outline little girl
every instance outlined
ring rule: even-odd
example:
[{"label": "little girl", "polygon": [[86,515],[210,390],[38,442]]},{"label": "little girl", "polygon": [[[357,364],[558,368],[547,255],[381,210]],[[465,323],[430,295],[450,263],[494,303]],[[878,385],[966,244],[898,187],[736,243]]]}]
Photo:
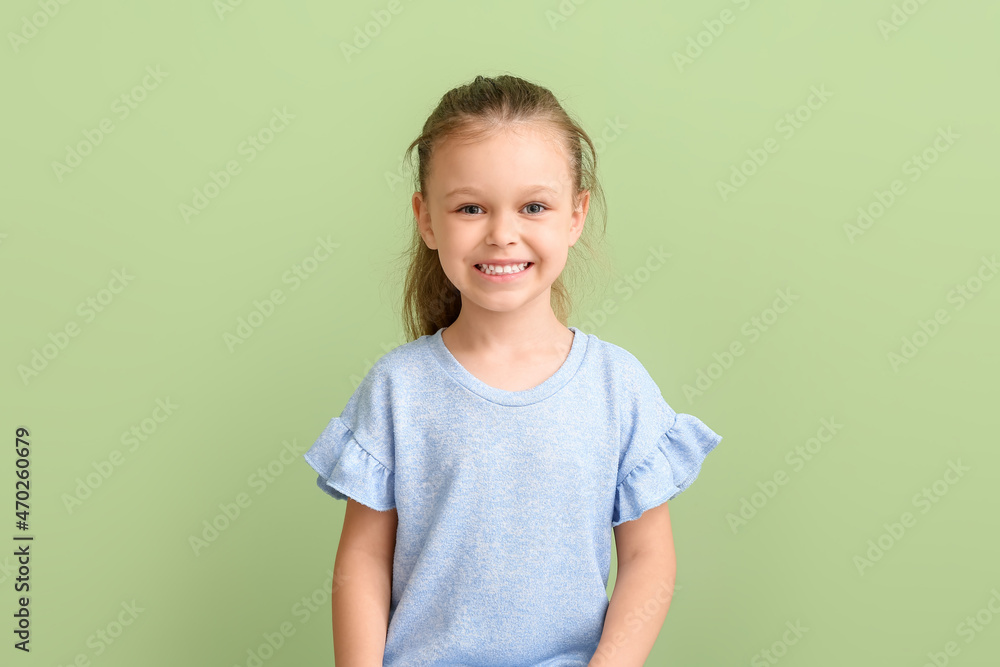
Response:
[{"label": "little girl", "polygon": [[[569,301],[561,276],[570,252],[583,233],[592,191],[600,202],[594,144],[548,90],[514,76],[476,79],[445,94],[407,151],[417,148],[413,248],[405,286],[404,319],[409,341],[380,357],[337,417],[332,419],[304,458],[317,473],[321,490],[348,503],[336,559],[332,608],[335,657],[338,667],[377,665],[547,666],[642,665],[654,644],[671,600],[676,567],[667,503],[695,481],[705,457],[722,439],[696,417],[673,411],[642,364],[626,350],[566,324]],[[607,596],[612,528],[619,568],[611,601]]]}]

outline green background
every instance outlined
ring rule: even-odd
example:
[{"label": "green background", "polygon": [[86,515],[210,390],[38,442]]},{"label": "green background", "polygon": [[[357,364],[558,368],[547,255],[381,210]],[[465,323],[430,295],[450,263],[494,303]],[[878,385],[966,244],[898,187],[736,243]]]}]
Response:
[{"label": "green background", "polygon": [[[1000,249],[996,210],[998,5],[898,2],[894,31],[892,2],[562,3],[409,3],[350,60],[341,51],[387,2],[244,2],[221,14],[210,2],[69,2],[48,18],[39,3],[17,0],[3,7],[0,263],[3,428],[8,445],[4,508],[13,552],[14,430],[31,430],[32,652],[22,656],[6,631],[3,664],[68,665],[81,653],[95,665],[239,665],[283,624],[294,632],[264,665],[332,663],[328,583],[345,506],[317,490],[314,473],[299,457],[341,409],[373,361],[401,342],[398,254],[409,239],[411,188],[387,178],[443,92],[480,74],[513,73],[549,87],[595,138],[610,121],[626,126],[599,154],[614,274],[578,307],[569,322],[629,350],[645,365],[674,409],[696,415],[725,437],[690,490],[671,503],[679,586],[648,665],[756,665],[768,649],[780,665],[920,665],[955,641],[948,665],[993,666],[1000,651],[1000,621],[986,606],[1000,586],[996,417],[1000,283],[983,263]],[[246,341],[230,349],[224,336],[277,288],[286,298]],[[844,229],[897,178],[906,191],[853,242]],[[724,199],[717,185],[771,137],[780,149]],[[179,212],[232,159],[241,171],[190,221]],[[197,551],[189,541],[243,493],[251,502],[213,541]],[[114,128],[67,174],[52,167],[106,118]],[[294,289],[282,276],[313,253],[320,237],[340,246]],[[269,124],[274,108],[295,116],[253,159],[239,146]],[[844,426],[803,466],[786,457],[818,434],[824,417]],[[72,322],[80,329],[36,374],[22,377],[22,368]],[[91,318],[78,308],[123,270],[134,278]],[[889,361],[939,309],[948,319],[902,364]],[[0,557],[0,580],[8,631],[15,605],[13,556]],[[110,645],[95,639],[132,600],[143,610]],[[78,485],[104,464],[114,470],[83,501],[67,506]],[[799,297],[765,329],[756,328],[780,289]],[[934,162],[914,182],[905,164],[925,152]],[[790,138],[777,124],[796,109],[807,118]],[[745,351],[724,368],[709,366],[738,340]],[[715,375],[700,396],[685,396],[701,371]],[[655,272],[644,270],[652,247],[671,254]],[[959,139],[936,155],[934,138],[948,127]],[[897,539],[886,529],[907,511],[915,518]],[[146,420],[147,432],[132,450],[121,438]],[[832,95],[816,109],[803,109],[814,86]],[[943,481],[950,461],[969,468],[953,484]],[[881,538],[885,553],[865,567],[857,564]],[[700,35],[704,47],[686,64],[676,60]],[[141,90],[147,67],[165,72],[162,82]],[[158,423],[157,398],[178,406]],[[796,623],[809,630],[797,641],[784,632]],[[301,600],[315,594],[319,604],[307,615]],[[980,613],[980,631],[960,625]],[[627,276],[640,288],[615,291]],[[926,487],[935,501],[914,502]],[[958,284],[973,297],[958,304]],[[135,103],[124,118],[121,95]],[[787,483],[761,491],[776,475]]]}]

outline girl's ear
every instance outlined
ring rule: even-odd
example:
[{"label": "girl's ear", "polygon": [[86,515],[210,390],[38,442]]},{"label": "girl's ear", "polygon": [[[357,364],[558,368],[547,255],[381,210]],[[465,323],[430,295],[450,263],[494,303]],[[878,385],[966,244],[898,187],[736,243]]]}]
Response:
[{"label": "girl's ear", "polygon": [[582,233],[589,208],[590,198],[590,190],[583,190],[577,196],[577,205],[571,217],[572,220],[570,230],[570,246],[573,246]]},{"label": "girl's ear", "polygon": [[430,221],[429,210],[421,192],[414,192],[412,199],[412,205],[419,232],[427,247],[432,250],[437,249]]}]

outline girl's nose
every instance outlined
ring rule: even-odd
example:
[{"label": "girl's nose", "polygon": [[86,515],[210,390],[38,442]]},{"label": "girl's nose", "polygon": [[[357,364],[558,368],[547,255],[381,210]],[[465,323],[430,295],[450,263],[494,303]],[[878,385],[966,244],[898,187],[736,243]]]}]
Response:
[{"label": "girl's nose", "polygon": [[499,245],[507,245],[517,240],[519,235],[518,224],[515,213],[504,211],[491,214],[488,224],[488,228],[486,240],[487,243]]}]

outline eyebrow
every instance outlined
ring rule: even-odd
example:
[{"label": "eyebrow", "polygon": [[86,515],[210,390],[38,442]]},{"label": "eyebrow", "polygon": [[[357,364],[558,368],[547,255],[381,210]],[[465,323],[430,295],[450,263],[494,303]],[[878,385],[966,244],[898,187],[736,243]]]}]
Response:
[{"label": "eyebrow", "polygon": [[[473,195],[480,194],[479,190],[470,186],[464,186],[450,191],[443,196],[448,197],[460,194],[471,194]],[[557,197],[559,193],[551,187],[539,184],[537,185],[528,186],[525,190],[525,194],[541,191],[546,191]]]}]

